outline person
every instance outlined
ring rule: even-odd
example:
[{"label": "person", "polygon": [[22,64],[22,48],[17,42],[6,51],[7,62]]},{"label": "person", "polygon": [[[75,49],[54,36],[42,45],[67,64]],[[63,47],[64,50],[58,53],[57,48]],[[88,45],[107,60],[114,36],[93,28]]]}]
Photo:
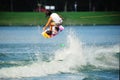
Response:
[{"label": "person", "polygon": [[74,7],[76,13],[77,10],[77,2],[75,2]]},{"label": "person", "polygon": [[56,13],[52,13],[51,11],[47,11],[46,14],[46,16],[49,16],[49,18],[46,24],[43,28],[44,32],[46,30],[48,26],[50,27],[48,31],[46,32],[48,35],[57,34],[60,28],[58,27],[60,27],[64,28],[62,26],[63,18],[59,15]]}]

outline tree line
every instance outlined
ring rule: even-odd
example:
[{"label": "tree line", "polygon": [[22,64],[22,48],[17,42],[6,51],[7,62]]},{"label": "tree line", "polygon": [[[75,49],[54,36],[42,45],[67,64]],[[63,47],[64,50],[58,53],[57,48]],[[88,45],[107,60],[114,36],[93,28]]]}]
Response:
[{"label": "tree line", "polygon": [[49,6],[55,6],[55,10],[53,11],[120,11],[119,2],[120,4],[119,0],[0,0],[0,11],[33,11],[38,7],[40,6],[38,5],[39,3],[40,5],[41,6],[44,7],[48,5]]}]

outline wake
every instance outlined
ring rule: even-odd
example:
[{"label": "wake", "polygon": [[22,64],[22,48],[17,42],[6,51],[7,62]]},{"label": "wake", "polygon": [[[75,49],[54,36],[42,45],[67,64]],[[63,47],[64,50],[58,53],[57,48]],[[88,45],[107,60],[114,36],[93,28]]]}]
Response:
[{"label": "wake", "polygon": [[79,61],[80,63],[79,65],[85,64],[85,62],[83,58],[82,51],[82,43],[80,42],[79,41],[74,35],[73,33],[71,34],[67,37],[67,47],[63,48],[63,50],[59,50],[55,52],[55,56],[53,60],[49,62],[42,61],[40,62],[35,62],[35,63],[23,66],[17,66],[8,68],[4,68],[0,69],[0,78],[17,78],[26,77],[30,77],[45,76],[49,74],[55,74],[63,72],[66,73],[74,73],[74,70],[72,70],[73,67],[77,65],[78,65]]},{"label": "wake", "polygon": [[28,65],[22,66],[17,66],[5,68],[0,69],[0,78],[17,78],[28,77],[32,77],[47,76],[49,74],[58,74],[62,72],[63,73],[78,73],[78,70],[77,72],[76,68],[80,68],[89,64],[95,66],[96,68],[111,69],[119,69],[119,62],[118,58],[115,57],[114,54],[119,52],[119,46],[107,47],[108,48],[103,47],[93,46],[85,46],[83,49],[83,44],[80,39],[78,39],[73,31],[69,31],[70,33],[71,34],[67,36],[67,46],[62,49],[56,51],[54,55],[54,59],[49,62],[41,61],[33,63]]}]

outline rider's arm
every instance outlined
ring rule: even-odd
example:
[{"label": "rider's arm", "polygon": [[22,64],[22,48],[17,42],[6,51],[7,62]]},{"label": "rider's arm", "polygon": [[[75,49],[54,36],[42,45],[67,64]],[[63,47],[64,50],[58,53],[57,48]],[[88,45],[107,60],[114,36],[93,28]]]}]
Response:
[{"label": "rider's arm", "polygon": [[53,18],[49,17],[48,21],[44,27],[43,26],[43,30],[47,30],[46,29],[49,25],[52,20],[52,19]]}]

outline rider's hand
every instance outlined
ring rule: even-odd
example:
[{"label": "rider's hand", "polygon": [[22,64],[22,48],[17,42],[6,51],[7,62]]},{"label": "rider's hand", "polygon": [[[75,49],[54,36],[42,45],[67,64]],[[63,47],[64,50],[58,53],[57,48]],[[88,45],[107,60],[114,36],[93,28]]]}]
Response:
[{"label": "rider's hand", "polygon": [[44,32],[46,29],[44,26],[43,28]]}]

